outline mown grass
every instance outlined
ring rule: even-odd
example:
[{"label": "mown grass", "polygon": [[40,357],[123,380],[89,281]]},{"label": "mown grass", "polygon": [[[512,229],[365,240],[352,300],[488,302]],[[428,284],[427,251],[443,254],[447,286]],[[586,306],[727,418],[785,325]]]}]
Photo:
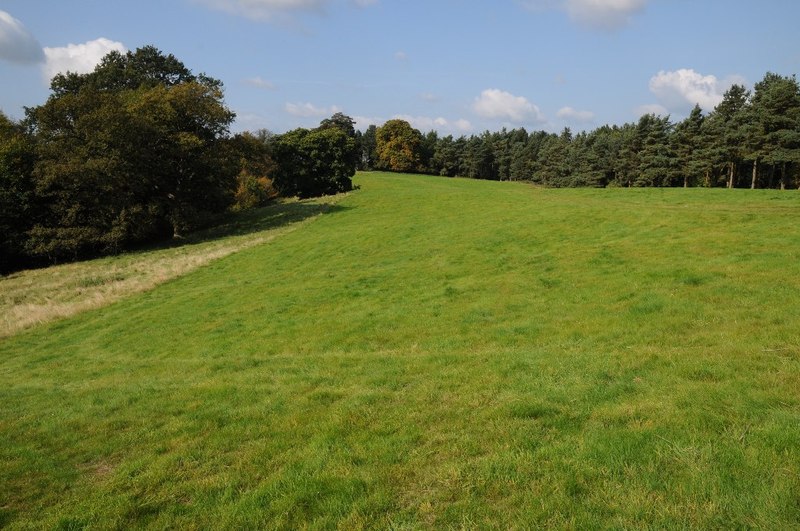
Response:
[{"label": "mown grass", "polygon": [[800,277],[800,199],[792,192],[721,190],[548,190],[517,184],[382,174],[360,175],[361,190],[341,200],[338,209],[280,239],[233,254],[147,292],[73,318],[24,332],[0,342],[0,526],[24,527],[405,528],[480,527],[714,527],[794,528],[800,525]]}]

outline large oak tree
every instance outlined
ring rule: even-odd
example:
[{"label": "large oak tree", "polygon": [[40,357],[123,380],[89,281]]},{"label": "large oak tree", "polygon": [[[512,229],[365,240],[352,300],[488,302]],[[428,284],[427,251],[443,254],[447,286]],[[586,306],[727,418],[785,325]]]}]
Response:
[{"label": "large oak tree", "polygon": [[27,109],[27,123],[37,139],[37,160],[33,171],[36,193],[45,208],[29,234],[28,253],[53,260],[116,251],[132,243],[170,235],[179,235],[208,221],[212,215],[226,209],[232,200],[237,172],[235,157],[229,156],[226,140],[234,115],[223,103],[222,83],[204,75],[194,76],[180,61],[150,46],[125,54],[110,52],[91,74],[58,74],[51,83],[52,94],[44,105]]}]

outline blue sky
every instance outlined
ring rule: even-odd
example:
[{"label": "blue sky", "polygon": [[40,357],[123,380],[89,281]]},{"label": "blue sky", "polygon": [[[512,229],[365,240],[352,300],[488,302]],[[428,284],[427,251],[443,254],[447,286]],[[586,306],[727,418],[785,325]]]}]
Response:
[{"label": "blue sky", "polygon": [[313,126],[338,110],[355,118],[360,129],[401,116],[421,130],[457,135],[515,127],[556,132],[569,125],[574,131],[633,121],[646,111],[671,115],[675,121],[685,116],[696,102],[709,112],[732,82],[753,86],[768,71],[788,75],[800,72],[800,2],[793,0],[334,0],[77,0],[4,0],[0,2],[0,110],[17,120],[24,115],[23,107],[42,104],[48,96],[48,76],[59,70],[88,70],[110,49],[131,50],[149,43],[179,58],[196,73],[203,72],[224,81],[227,105],[238,114],[233,131],[266,128],[274,132]]}]

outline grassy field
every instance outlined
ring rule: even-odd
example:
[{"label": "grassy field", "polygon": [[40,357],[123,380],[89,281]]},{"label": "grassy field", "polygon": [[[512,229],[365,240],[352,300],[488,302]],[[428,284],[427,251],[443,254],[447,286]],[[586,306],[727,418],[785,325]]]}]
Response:
[{"label": "grassy field", "polygon": [[150,290],[65,320],[38,326],[0,340],[0,526],[19,528],[439,528],[754,527],[780,529],[800,527],[800,197],[794,192],[735,190],[550,190],[522,184],[366,173],[356,180],[362,186],[320,217],[279,238],[243,249]]},{"label": "grassy field", "polygon": [[233,214],[224,222],[212,228],[194,233],[182,240],[136,252],[131,252],[98,260],[77,262],[41,269],[24,271],[0,277],[0,338],[9,336],[21,330],[40,324],[71,316],[86,310],[105,306],[131,294],[151,289],[160,284],[183,275],[212,261],[252,246],[262,244],[298,228],[300,223],[330,210],[343,195],[299,201],[292,199],[282,200],[264,208]]}]

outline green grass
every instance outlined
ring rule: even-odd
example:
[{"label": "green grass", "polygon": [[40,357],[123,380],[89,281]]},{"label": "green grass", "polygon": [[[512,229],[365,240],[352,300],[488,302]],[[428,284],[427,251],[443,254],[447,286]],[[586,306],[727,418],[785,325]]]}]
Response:
[{"label": "green grass", "polygon": [[365,173],[356,179],[361,189],[339,201],[336,209],[280,238],[233,254],[152,290],[67,320],[26,331],[0,341],[0,524],[14,528],[365,528],[528,527],[595,528],[731,527],[796,528],[800,523],[800,199],[795,192],[732,190],[549,190],[518,184]]},{"label": "green grass", "polygon": [[262,244],[296,229],[305,221],[337,208],[335,204],[343,195],[298,201],[294,199],[279,200],[263,208],[232,214],[222,223],[210,229],[196,232],[180,240],[175,240],[146,249],[101,259],[69,263],[44,269],[22,271],[0,277],[0,338],[12,335],[23,329],[73,315],[89,309],[102,307],[137,292],[146,291],[162,283],[185,274],[212,261],[252,246]]}]

